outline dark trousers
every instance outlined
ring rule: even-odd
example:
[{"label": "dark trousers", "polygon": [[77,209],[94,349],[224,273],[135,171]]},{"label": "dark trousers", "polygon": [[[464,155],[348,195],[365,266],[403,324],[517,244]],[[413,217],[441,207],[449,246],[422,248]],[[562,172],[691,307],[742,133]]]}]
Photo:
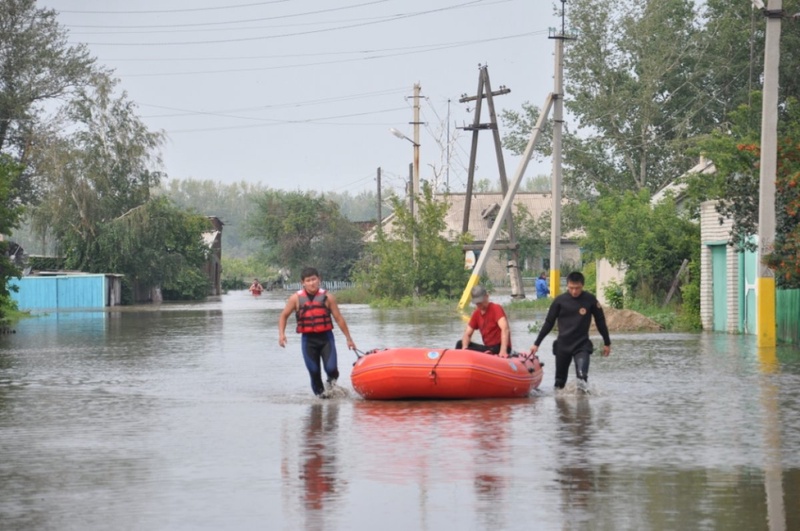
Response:
[{"label": "dark trousers", "polygon": [[[484,352],[484,353],[488,351],[494,354],[499,354],[501,345],[499,344],[492,346],[487,346],[473,342],[470,342],[466,349],[475,351]],[[462,340],[458,340],[455,347],[457,349],[464,349]],[[507,352],[511,354],[511,348],[507,346]]]},{"label": "dark trousers", "polygon": [[313,391],[315,395],[319,395],[325,390],[322,380],[322,372],[323,368],[329,380],[334,379],[338,379],[339,375],[337,359],[337,354],[333,332],[328,330],[328,332],[318,333],[302,334],[301,339],[301,344],[304,361],[310,377],[311,385]]},{"label": "dark trousers", "polygon": [[574,358],[576,376],[579,380],[588,381],[588,376],[590,361],[591,350],[587,349],[582,349],[572,352],[562,352],[558,349],[556,344],[554,344],[554,353],[556,358],[555,388],[564,388],[568,379],[569,367]]}]

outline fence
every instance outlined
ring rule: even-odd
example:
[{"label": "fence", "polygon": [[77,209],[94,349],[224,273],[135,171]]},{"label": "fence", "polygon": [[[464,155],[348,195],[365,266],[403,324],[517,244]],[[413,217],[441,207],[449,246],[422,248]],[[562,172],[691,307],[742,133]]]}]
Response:
[{"label": "fence", "polygon": [[796,344],[800,343],[800,289],[793,289],[789,290],[776,290],[776,312],[777,338],[779,342]]},{"label": "fence", "polygon": [[[349,281],[330,281],[324,280],[320,283],[322,288],[331,291],[337,291],[356,287],[356,283]],[[297,282],[293,283],[283,283],[283,289],[287,291],[296,291],[302,288],[301,283]]]}]

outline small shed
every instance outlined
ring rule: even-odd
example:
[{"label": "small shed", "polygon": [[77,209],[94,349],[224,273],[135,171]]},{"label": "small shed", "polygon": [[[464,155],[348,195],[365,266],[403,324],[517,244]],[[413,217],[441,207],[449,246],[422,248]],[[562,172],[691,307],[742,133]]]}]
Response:
[{"label": "small shed", "polygon": [[62,272],[54,272],[25,276],[20,279],[12,278],[8,285],[18,287],[18,291],[11,291],[11,296],[21,310],[94,309],[121,305],[122,275],[114,274],[97,274]]},{"label": "small shed", "polygon": [[722,332],[756,334],[756,297],[757,255],[752,251],[740,251],[728,244],[731,234],[733,223],[730,218],[722,218],[717,210],[718,201],[708,201],[701,204],[701,291],[700,312],[703,329]]}]

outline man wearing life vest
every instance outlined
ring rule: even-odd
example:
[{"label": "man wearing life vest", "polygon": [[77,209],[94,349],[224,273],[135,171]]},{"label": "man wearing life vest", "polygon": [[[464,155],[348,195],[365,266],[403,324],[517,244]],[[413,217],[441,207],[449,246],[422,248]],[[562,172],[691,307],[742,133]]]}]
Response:
[{"label": "man wearing life vest", "polygon": [[[333,330],[333,319],[338,324],[347,341],[348,348],[354,351],[356,347],[350,335],[347,324],[339,309],[337,301],[333,295],[320,287],[320,277],[316,268],[304,268],[301,273],[301,289],[289,297],[279,319],[279,346],[285,347],[287,340],[285,331],[288,319],[292,312],[296,313],[297,325],[296,331],[301,335],[301,346],[305,364],[310,376],[312,389],[315,395],[321,398],[328,398],[339,377],[337,355]],[[323,368],[327,376],[327,386],[323,385],[322,376]]]}]

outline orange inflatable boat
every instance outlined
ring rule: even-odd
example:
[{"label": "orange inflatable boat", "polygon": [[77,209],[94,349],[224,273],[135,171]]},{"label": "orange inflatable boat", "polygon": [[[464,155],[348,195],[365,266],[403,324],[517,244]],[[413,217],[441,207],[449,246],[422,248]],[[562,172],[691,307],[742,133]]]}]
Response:
[{"label": "orange inflatable boat", "polygon": [[362,398],[378,400],[424,398],[449,399],[491,398],[507,398],[524,397],[540,385],[543,375],[543,369],[537,357],[517,356],[506,358],[470,350],[411,348],[394,348],[368,352],[355,362],[351,375],[352,386]]}]

